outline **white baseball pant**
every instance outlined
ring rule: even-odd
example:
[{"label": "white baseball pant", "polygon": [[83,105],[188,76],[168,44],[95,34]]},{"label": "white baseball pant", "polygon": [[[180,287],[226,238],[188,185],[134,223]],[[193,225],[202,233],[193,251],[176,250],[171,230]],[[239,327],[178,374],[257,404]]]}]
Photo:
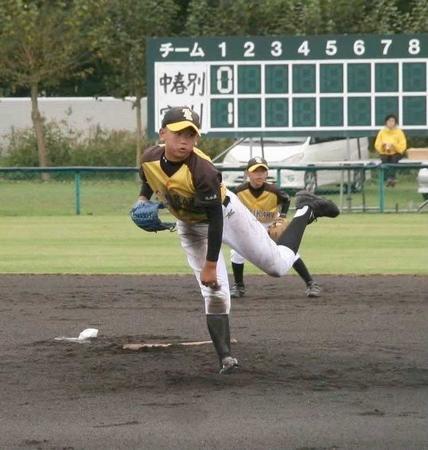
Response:
[{"label": "white baseball pant", "polygon": [[[241,202],[234,193],[227,191],[226,195],[230,200],[223,208],[224,223],[223,228],[223,242],[270,276],[278,277],[285,275],[292,266],[296,258],[296,254],[287,247],[278,245],[271,239],[263,226]],[[194,273],[199,284],[202,295],[205,301],[205,314],[230,314],[230,295],[227,269],[222,250],[217,263],[217,279],[220,286],[220,290],[214,290],[203,285],[200,280],[200,275],[206,259],[208,224],[204,223],[190,224],[179,220],[176,225],[181,244],[187,256],[188,262]]]},{"label": "white baseball pant", "polygon": [[[246,259],[236,251],[232,248],[230,254],[230,259],[232,263],[239,264],[244,264],[246,261]],[[269,227],[273,222],[264,223],[260,222],[263,227],[267,231]],[[300,257],[299,253],[295,254],[295,261],[300,258]]]}]

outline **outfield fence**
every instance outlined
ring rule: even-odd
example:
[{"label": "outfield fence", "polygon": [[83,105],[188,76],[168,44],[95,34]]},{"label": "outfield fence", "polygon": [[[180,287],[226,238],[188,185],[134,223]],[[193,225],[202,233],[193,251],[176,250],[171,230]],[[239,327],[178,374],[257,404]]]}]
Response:
[{"label": "outfield fence", "polygon": [[[397,164],[382,164],[374,162],[364,163],[346,162],[338,164],[323,164],[299,166],[293,165],[284,165],[272,166],[271,170],[276,171],[276,184],[281,185],[281,174],[282,170],[304,171],[305,175],[313,173],[315,178],[320,171],[340,171],[339,182],[329,186],[321,186],[316,188],[316,192],[324,195],[333,197],[342,212],[417,212],[428,211],[428,203],[417,190],[416,175],[421,168],[428,168],[428,161],[420,162],[408,160]],[[73,167],[0,167],[0,181],[5,182],[16,177],[21,180],[23,176],[29,176],[33,179],[41,174],[47,174],[63,175],[74,180],[74,213],[79,216],[82,211],[82,181],[91,176],[102,174],[135,176],[139,170],[134,167],[87,167],[75,166]],[[398,186],[392,190],[385,189],[385,174],[392,168],[400,171]],[[228,165],[216,164],[217,168],[221,171],[244,173],[245,166],[239,165],[234,166]],[[387,195],[394,195],[398,198],[405,186],[408,192],[408,197],[400,202],[392,200],[387,206],[386,199]],[[357,188],[353,185],[356,175],[359,181]]]}]

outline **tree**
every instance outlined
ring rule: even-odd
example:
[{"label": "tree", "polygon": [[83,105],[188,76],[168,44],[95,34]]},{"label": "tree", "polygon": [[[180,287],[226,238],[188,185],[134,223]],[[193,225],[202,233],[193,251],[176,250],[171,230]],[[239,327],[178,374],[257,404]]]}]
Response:
[{"label": "tree", "polygon": [[135,96],[134,107],[136,109],[137,137],[136,163],[139,167],[141,157],[143,136],[141,114],[141,101],[146,92],[146,37],[172,34],[172,28],[174,24],[178,8],[173,0],[110,0],[102,30],[102,38],[101,53],[104,62],[110,64],[111,70],[107,77],[107,85],[114,96],[123,98],[127,96]]},{"label": "tree", "polygon": [[410,2],[410,9],[405,15],[403,22],[403,32],[414,33],[428,32],[428,0],[415,0],[412,2]]},{"label": "tree", "polygon": [[[49,166],[43,126],[44,120],[39,110],[38,101],[40,90],[46,87],[55,86],[62,80],[74,77],[83,77],[89,71],[88,64],[94,54],[96,35],[94,21],[103,8],[104,0],[50,0],[49,2],[33,0],[0,0],[0,15],[2,22],[0,29],[0,76],[8,82],[12,89],[25,87],[31,89],[32,119],[36,136],[40,166]],[[47,173],[42,179],[47,179]]]},{"label": "tree", "polygon": [[[233,1],[227,0],[192,0],[187,8],[188,14],[185,33],[193,35],[300,35],[334,33],[393,33],[402,32],[404,26],[413,31],[426,29],[427,12],[427,0],[413,0],[411,7],[401,0],[322,0],[265,0],[261,1],[251,0],[246,1],[240,0]],[[404,8],[411,10],[405,14]]]}]

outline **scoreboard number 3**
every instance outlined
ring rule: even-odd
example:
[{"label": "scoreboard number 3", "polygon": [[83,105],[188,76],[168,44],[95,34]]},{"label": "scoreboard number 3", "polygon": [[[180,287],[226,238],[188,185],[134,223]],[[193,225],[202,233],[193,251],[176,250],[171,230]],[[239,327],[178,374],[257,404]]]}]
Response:
[{"label": "scoreboard number 3", "polygon": [[282,55],[282,43],[279,41],[275,41],[271,43],[271,52],[272,56],[277,57],[278,57]]}]

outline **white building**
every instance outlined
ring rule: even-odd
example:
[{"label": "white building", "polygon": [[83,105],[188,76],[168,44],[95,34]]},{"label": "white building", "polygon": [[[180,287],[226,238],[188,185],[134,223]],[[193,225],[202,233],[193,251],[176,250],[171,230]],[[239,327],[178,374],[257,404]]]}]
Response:
[{"label": "white building", "polygon": [[[104,129],[136,131],[136,111],[132,107],[133,98],[119,99],[111,97],[39,97],[39,109],[48,122],[53,120],[66,126],[84,133],[99,126]],[[12,131],[32,127],[31,112],[31,98],[0,98],[0,142],[4,142],[6,137]],[[145,97],[142,101],[142,114],[143,130],[147,125],[147,101]]]}]

